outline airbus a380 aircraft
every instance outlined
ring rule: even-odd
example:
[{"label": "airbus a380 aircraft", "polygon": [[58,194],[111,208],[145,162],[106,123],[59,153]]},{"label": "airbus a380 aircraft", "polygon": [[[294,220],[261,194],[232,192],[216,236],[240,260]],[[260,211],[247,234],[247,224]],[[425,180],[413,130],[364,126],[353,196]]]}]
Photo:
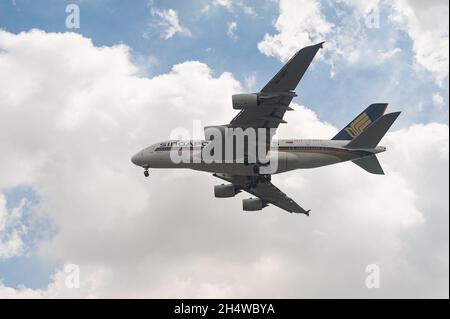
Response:
[{"label": "airbus a380 aircraft", "polygon": [[[204,157],[205,151],[213,156],[223,150],[221,143],[219,149],[210,146],[221,139],[211,133],[204,141],[187,141],[173,140],[157,143],[140,151],[132,157],[132,162],[145,169],[144,174],[148,176],[148,168],[186,168],[214,173],[213,175],[230,183],[214,186],[215,197],[221,198],[232,197],[243,190],[256,197],[243,200],[243,211],[258,211],[271,204],[292,213],[302,213],[309,216],[309,211],[304,209],[271,183],[271,175],[298,169],[313,168],[347,161],[351,161],[372,174],[384,174],[375,154],[386,151],[386,147],[378,146],[379,142],[397,118],[400,112],[385,114],[387,103],[372,104],[360,114],[335,136],[330,140],[271,140],[280,123],[286,123],[283,119],[285,112],[292,110],[288,105],[296,95],[294,91],[316,54],[323,44],[322,43],[300,49],[266,85],[259,93],[233,95],[232,100],[233,108],[241,110],[229,124],[205,128],[205,135],[208,135],[207,130],[212,128],[224,135],[223,140],[237,129],[246,130],[252,129],[259,132],[264,131],[264,135],[254,134],[255,141],[251,142],[250,133],[244,141],[244,152],[239,155],[235,147],[232,153],[232,161],[222,160],[212,161]],[[187,152],[187,161],[174,160],[175,155]],[[255,150],[266,149],[255,156]],[[251,145],[256,145],[251,155]]]}]

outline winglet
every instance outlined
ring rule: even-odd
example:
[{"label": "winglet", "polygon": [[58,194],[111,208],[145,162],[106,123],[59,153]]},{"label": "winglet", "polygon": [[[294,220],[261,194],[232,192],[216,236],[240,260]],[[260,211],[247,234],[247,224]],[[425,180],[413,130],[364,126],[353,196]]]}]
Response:
[{"label": "winglet", "polygon": [[290,213],[303,214],[304,214],[309,217],[310,213],[311,210],[306,210],[308,211],[299,212],[293,211]]},{"label": "winglet", "polygon": [[318,46],[319,48],[323,48],[323,43],[324,45],[325,41],[323,41],[315,45]]}]

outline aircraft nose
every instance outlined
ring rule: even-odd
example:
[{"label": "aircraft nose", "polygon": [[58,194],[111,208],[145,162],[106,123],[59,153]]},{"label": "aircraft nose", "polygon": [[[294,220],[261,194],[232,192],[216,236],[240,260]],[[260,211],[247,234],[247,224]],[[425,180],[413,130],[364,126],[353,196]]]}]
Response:
[{"label": "aircraft nose", "polygon": [[141,152],[139,152],[132,156],[131,161],[134,164],[138,166],[139,166],[141,162],[142,156]]}]

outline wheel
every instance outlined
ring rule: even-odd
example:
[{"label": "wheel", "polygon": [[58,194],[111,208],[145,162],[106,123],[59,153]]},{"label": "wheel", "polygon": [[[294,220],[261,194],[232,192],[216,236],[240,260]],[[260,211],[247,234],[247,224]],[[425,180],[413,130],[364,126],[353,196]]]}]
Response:
[{"label": "wheel", "polygon": [[149,171],[147,170],[144,171],[144,176],[147,177],[149,176]]}]

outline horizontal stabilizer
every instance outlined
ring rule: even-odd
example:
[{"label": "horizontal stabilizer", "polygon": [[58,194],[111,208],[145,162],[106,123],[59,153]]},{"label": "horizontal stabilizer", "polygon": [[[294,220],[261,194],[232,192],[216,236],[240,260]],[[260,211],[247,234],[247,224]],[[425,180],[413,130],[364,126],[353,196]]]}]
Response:
[{"label": "horizontal stabilizer", "polygon": [[368,172],[373,174],[384,175],[384,172],[376,156],[377,155],[371,155],[364,157],[352,161],[354,163],[360,167]]},{"label": "horizontal stabilizer", "polygon": [[370,149],[375,148],[397,118],[401,112],[396,112],[387,114],[381,117],[372,124],[365,130],[346,145],[346,148],[353,149]]}]

